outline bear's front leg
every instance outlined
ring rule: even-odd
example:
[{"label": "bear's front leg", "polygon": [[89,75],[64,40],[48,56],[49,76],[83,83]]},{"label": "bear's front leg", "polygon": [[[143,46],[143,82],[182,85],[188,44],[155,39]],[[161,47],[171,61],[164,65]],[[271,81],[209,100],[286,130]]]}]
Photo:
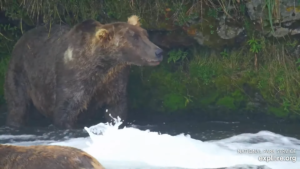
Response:
[{"label": "bear's front leg", "polygon": [[106,105],[105,120],[108,122],[114,122],[115,118],[120,117],[122,121],[126,121],[127,117],[127,88],[129,73],[129,67],[125,67],[124,69],[120,70],[119,74],[106,86],[110,86],[107,88],[109,94],[106,101]]},{"label": "bear's front leg", "polygon": [[105,114],[105,118],[107,122],[114,122],[114,119],[117,119],[117,117],[121,118],[122,121],[125,121],[127,118],[127,98],[125,94],[119,97],[119,98],[116,102],[108,104],[107,107]]},{"label": "bear's front leg", "polygon": [[81,111],[81,110],[86,108],[88,103],[86,102],[89,100],[88,95],[84,95],[84,92],[80,91],[76,91],[78,92],[67,93],[69,94],[67,98],[62,97],[58,97],[57,104],[56,102],[56,107],[53,120],[54,120],[54,125],[60,128],[69,129],[74,128],[76,124],[77,120],[77,117]]},{"label": "bear's front leg", "polygon": [[59,128],[66,129],[71,129],[75,127],[75,124],[77,120],[77,116],[79,113],[79,109],[81,108],[77,105],[75,105],[73,101],[64,101],[64,103],[60,106],[56,110],[54,114],[54,118],[53,121],[55,126]]}]

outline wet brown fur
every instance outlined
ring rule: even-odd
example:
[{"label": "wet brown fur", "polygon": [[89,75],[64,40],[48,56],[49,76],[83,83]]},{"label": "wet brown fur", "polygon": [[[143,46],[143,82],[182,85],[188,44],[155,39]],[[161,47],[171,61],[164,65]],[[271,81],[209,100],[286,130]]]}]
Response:
[{"label": "wet brown fur", "polygon": [[31,102],[38,111],[38,112],[51,119],[56,126],[63,128],[74,128],[76,124],[78,115],[85,112],[90,107],[101,107],[106,106],[108,112],[104,114],[107,121],[111,121],[110,114],[114,117],[119,116],[122,120],[126,120],[127,114],[127,94],[126,90],[127,86],[129,71],[129,65],[148,66],[156,66],[151,63],[162,61],[154,54],[159,48],[149,41],[147,32],[141,27],[137,16],[131,16],[127,22],[117,22],[104,25],[94,20],[87,20],[80,23],[73,27],[65,25],[53,25],[51,29],[41,26],[29,31],[22,36],[14,47],[6,76],[5,85],[5,96],[8,107],[7,125],[17,127],[25,125],[27,115],[28,115],[28,106]]},{"label": "wet brown fur", "polygon": [[0,163],[1,169],[104,169],[104,167],[93,157],[87,153],[81,150],[75,148],[62,146],[48,145],[28,146],[24,146],[2,145],[0,143]]}]

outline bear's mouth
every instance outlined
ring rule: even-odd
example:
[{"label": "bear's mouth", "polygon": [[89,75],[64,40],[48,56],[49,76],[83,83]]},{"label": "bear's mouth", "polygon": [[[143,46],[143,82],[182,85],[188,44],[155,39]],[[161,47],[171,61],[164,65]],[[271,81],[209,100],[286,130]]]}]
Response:
[{"label": "bear's mouth", "polygon": [[160,61],[148,61],[148,64],[151,66],[156,66],[160,64]]}]

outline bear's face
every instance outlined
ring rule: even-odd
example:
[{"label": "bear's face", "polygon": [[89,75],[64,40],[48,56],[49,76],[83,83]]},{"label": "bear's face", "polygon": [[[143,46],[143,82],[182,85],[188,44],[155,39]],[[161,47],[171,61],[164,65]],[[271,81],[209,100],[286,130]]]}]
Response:
[{"label": "bear's face", "polygon": [[163,50],[154,44],[148,39],[148,35],[146,30],[140,27],[137,16],[132,16],[128,19],[128,23],[122,23],[122,22],[103,25],[97,30],[96,36],[101,40],[100,43],[105,46],[105,47],[110,53],[110,58],[113,59],[119,63],[123,63],[141,66],[153,66],[157,65],[162,61],[163,57]]}]

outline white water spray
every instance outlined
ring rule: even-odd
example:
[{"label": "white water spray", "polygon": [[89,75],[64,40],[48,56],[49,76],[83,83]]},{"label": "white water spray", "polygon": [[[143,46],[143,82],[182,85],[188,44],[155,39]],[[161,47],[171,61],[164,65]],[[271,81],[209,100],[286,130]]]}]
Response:
[{"label": "white water spray", "polygon": [[[299,169],[300,163],[299,159],[300,141],[296,139],[287,137],[267,131],[262,131],[255,134],[243,134],[221,140],[203,142],[192,138],[188,135],[181,134],[176,136],[172,136],[167,134],[160,134],[156,132],[144,131],[134,128],[130,128],[117,129],[122,123],[118,117],[114,125],[107,123],[102,123],[85,129],[89,134],[90,138],[79,138],[52,144],[72,146],[79,148],[89,153],[99,160],[106,168],[140,168],[171,167],[194,168],[212,168],[227,167],[239,165],[265,165],[273,169],[282,169],[286,168],[293,169]],[[258,160],[258,158],[272,155],[290,157],[297,158],[297,161],[271,161],[267,162]],[[295,153],[279,154],[264,153],[265,150],[289,150],[295,150]],[[260,153],[254,153],[250,154],[245,152],[241,154],[241,150],[245,150],[260,151]]]}]

